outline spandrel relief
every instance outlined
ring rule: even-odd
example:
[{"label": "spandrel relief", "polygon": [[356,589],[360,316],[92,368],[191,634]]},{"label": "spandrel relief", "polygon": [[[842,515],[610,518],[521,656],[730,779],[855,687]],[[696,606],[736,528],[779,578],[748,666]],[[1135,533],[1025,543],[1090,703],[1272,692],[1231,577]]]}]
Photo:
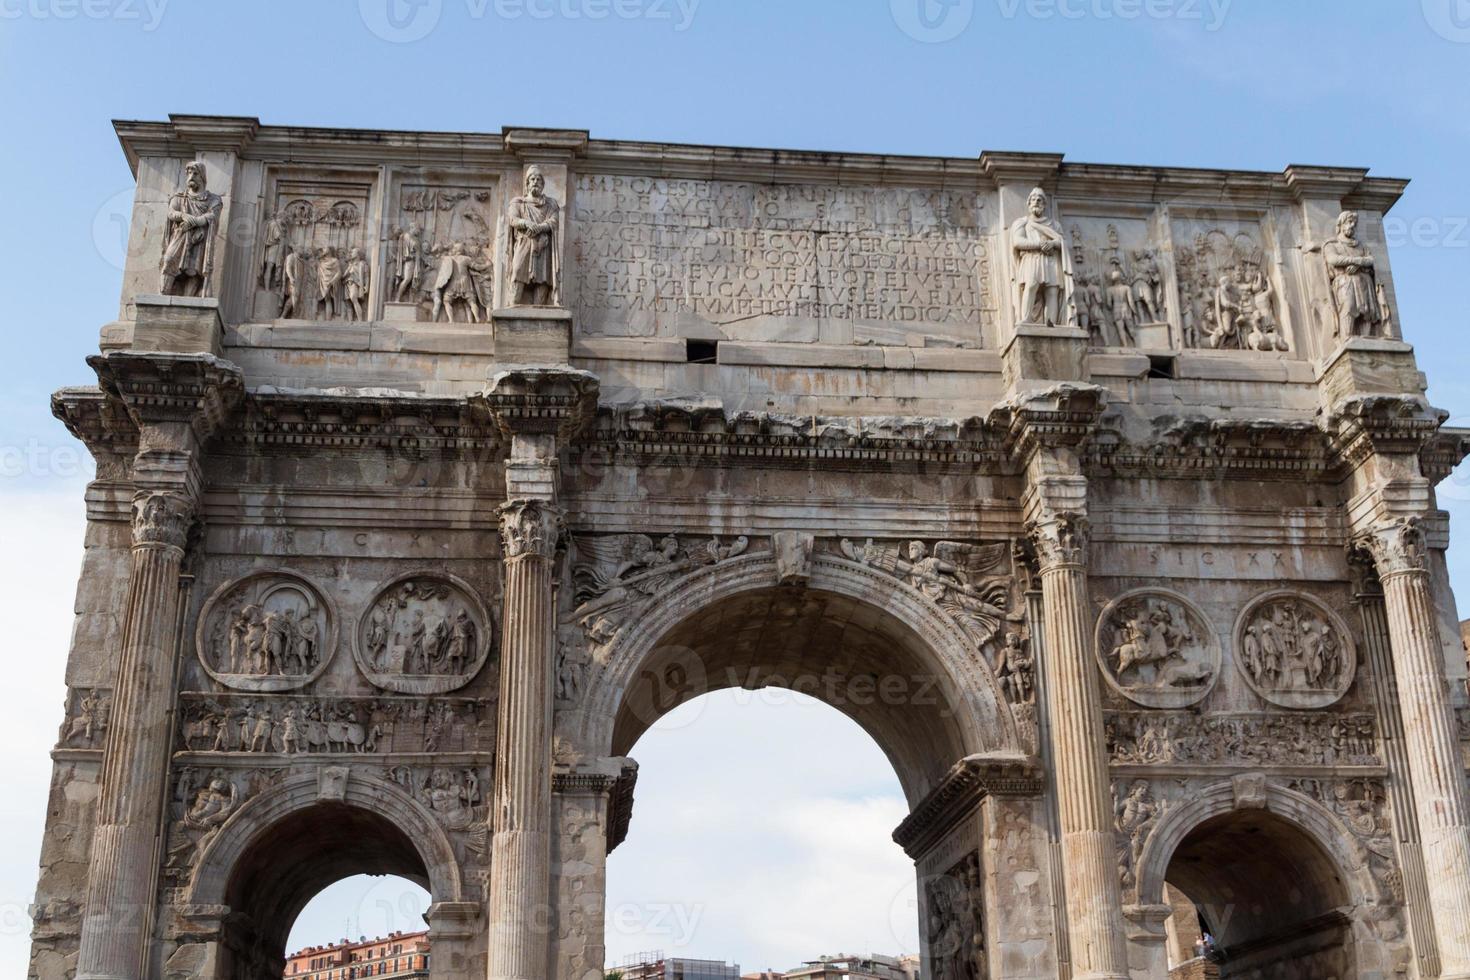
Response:
[{"label": "spandrel relief", "polygon": [[1269,702],[1285,707],[1302,709],[1327,707],[1341,699],[1351,685],[1356,673],[1356,650],[1349,632],[1340,618],[1311,596],[1292,592],[1275,592],[1255,599],[1236,622],[1236,663],[1249,686]]},{"label": "spandrel relief", "polygon": [[357,183],[284,179],[275,184],[263,217],[256,269],[254,315],[261,319],[289,319],[322,321],[371,319],[369,300],[372,285],[371,246],[366,226],[371,186]]},{"label": "spandrel relief", "polygon": [[388,246],[388,290],[390,318],[434,322],[486,323],[494,306],[495,235],[494,192],[490,187],[435,186],[423,184],[404,184],[399,191],[399,203]]},{"label": "spandrel relief", "polygon": [[361,620],[356,641],[356,655],[359,668],[375,686],[404,693],[431,694],[456,690],[471,682],[491,656],[496,633],[492,617],[468,584],[443,574],[414,574],[397,579],[382,589]]},{"label": "spandrel relief", "polygon": [[1209,693],[1220,673],[1221,655],[1219,641],[1203,613],[1182,596],[1160,590],[1145,590],[1124,595],[1108,605],[1099,619],[1095,647],[1103,675],[1113,689],[1135,703],[1154,708],[1177,708],[1198,702]]},{"label": "spandrel relief", "polygon": [[1064,224],[1072,259],[1077,325],[1088,332],[1092,346],[1157,349],[1173,347],[1168,322],[1164,272],[1159,259],[1161,249],[1149,239],[1148,223],[1141,218],[1069,217]]},{"label": "spandrel relief", "polygon": [[200,662],[211,677],[224,686],[240,690],[267,692],[300,689],[323,674],[336,648],[337,619],[329,601],[314,585],[290,572],[258,572],[221,588],[209,600],[201,613],[196,634],[196,647]]},{"label": "spandrel relief", "polygon": [[1181,304],[1181,324],[1185,346],[1213,350],[1284,351],[1291,349],[1282,321],[1283,302],[1272,269],[1274,258],[1268,251],[1258,221],[1222,219],[1218,221],[1203,218],[1174,221],[1173,233]]}]

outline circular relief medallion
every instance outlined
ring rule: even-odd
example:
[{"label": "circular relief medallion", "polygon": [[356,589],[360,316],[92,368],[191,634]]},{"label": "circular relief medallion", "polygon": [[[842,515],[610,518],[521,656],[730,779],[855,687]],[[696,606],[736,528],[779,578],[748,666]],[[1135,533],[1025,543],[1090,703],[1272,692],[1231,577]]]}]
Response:
[{"label": "circular relief medallion", "polygon": [[1356,675],[1357,653],[1347,625],[1319,600],[1299,592],[1274,591],[1255,598],[1243,611],[1235,626],[1235,662],[1248,685],[1267,701],[1284,707],[1302,709],[1324,708],[1336,702],[1346,693]]},{"label": "circular relief medallion", "polygon": [[300,576],[284,571],[261,571],[219,588],[204,605],[195,634],[198,660],[213,679],[230,688],[260,692],[285,691],[304,687],[323,673],[337,645],[337,621],[334,609],[319,589]]},{"label": "circular relief medallion", "polygon": [[445,693],[465,686],[477,675],[491,654],[495,630],[490,616],[469,585],[451,576],[425,573],[404,575],[383,587],[359,623],[354,653],[360,669],[377,687],[405,693],[424,694]]},{"label": "circular relief medallion", "polygon": [[1183,596],[1165,590],[1147,589],[1130,592],[1112,601],[1101,613],[1096,632],[1095,651],[1102,673],[1114,690],[1139,705],[1156,708],[1177,708],[1196,703],[1206,696],[1218,678],[1222,662],[1219,640],[1203,613]]}]

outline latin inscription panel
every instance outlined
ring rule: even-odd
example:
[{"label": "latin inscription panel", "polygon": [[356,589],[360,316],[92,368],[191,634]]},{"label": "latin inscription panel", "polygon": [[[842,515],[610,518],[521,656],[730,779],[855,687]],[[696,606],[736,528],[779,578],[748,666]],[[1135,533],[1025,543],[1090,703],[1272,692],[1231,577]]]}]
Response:
[{"label": "latin inscription panel", "polygon": [[950,190],[736,182],[589,174],[578,177],[569,258],[577,273],[572,301],[581,331],[609,336],[675,336],[701,321],[715,326],[729,339],[922,344],[924,336],[951,345],[980,346],[981,326],[991,315],[989,242],[980,234],[980,202],[976,193]]}]

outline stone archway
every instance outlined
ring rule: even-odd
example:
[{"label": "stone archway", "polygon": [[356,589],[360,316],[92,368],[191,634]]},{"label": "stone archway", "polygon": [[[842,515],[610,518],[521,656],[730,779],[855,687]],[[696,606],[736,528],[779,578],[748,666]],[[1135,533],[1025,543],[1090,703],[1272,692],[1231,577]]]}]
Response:
[{"label": "stone archway", "polygon": [[[933,833],[900,835],[920,878],[918,919],[926,958],[936,937],[964,936],[959,947],[945,941],[944,956],[984,960],[1002,945],[1007,926],[986,921],[985,909],[1004,901],[982,869],[988,860],[1016,866],[1008,847],[1015,843],[1022,867],[1033,868],[1032,837],[1013,828],[1034,826],[1040,816],[1031,799],[986,800],[979,771],[997,772],[1027,765],[1015,716],[976,641],[934,601],[895,576],[831,553],[811,554],[795,584],[782,584],[780,563],[774,551],[757,551],[698,569],[672,583],[628,618],[597,656],[576,715],[559,721],[561,734],[590,758],[623,757],[662,714],[704,693],[732,687],[786,687],[824,702],[852,718],[888,756],[915,818]],[[580,961],[567,949],[601,949],[601,936],[561,937],[563,975],[590,976],[593,956]],[[1014,795],[1040,793],[1038,782]],[[567,892],[586,886],[568,882]]]},{"label": "stone archway", "polygon": [[1163,906],[1165,884],[1188,898],[1217,942],[1222,978],[1269,978],[1295,976],[1375,977],[1392,975],[1393,956],[1383,940],[1396,938],[1398,923],[1394,900],[1374,876],[1366,847],[1343,821],[1320,802],[1300,792],[1243,778],[1214,785],[1166,813],[1150,834],[1139,857],[1137,884],[1140,910]]},{"label": "stone archway", "polygon": [[960,626],[927,597],[900,580],[831,553],[814,555],[803,587],[780,586],[774,553],[757,551],[695,572],[673,584],[612,638],[591,675],[576,734],[578,745],[593,755],[625,754],[646,728],[679,703],[708,692],[734,686],[786,686],[812,695],[849,715],[874,737],[893,763],[911,806],[925,797],[960,759],[977,754],[1016,755],[1022,753],[1016,722],[991,669]]},{"label": "stone archway", "polygon": [[354,874],[394,875],[412,880],[430,892],[430,937],[434,947],[431,977],[457,977],[484,964],[473,962],[473,924],[479,906],[466,902],[460,865],[450,841],[432,815],[393,783],[342,769],[326,768],[293,777],[244,804],[206,845],[189,884],[186,908],[205,918],[207,942],[195,950],[183,943],[170,959],[187,969],[167,975],[208,980],[241,980],[280,973],[288,931],[307,902],[327,885]]}]

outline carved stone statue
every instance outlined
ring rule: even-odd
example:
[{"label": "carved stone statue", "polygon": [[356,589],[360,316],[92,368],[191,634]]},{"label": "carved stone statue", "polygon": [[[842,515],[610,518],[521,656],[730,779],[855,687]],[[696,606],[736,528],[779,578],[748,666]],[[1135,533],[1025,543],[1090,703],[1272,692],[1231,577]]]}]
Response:
[{"label": "carved stone statue", "polygon": [[185,165],[185,188],[169,197],[161,264],[160,292],[166,295],[203,296],[209,292],[214,255],[215,236],[222,209],[222,197],[207,190],[207,175],[205,163],[196,160]]},{"label": "carved stone statue", "polygon": [[397,254],[395,264],[395,300],[401,303],[414,294],[420,281],[421,269],[421,247],[422,227],[416,223],[400,231],[397,237]]},{"label": "carved stone statue", "polygon": [[324,247],[317,259],[316,271],[317,320],[334,320],[340,312],[338,308],[337,291],[343,275],[342,265],[335,246]]},{"label": "carved stone statue", "polygon": [[1124,889],[1132,888],[1136,882],[1137,867],[1151,826],[1161,813],[1161,805],[1153,798],[1148,780],[1138,779],[1131,784],[1128,793],[1115,802],[1115,828],[1119,853],[1119,867]]},{"label": "carved stone statue", "polygon": [[1354,336],[1375,337],[1384,335],[1385,314],[1380,286],[1377,280],[1374,259],[1357,237],[1358,213],[1350,210],[1341,212],[1336,222],[1337,235],[1322,245],[1322,252],[1332,287],[1332,295],[1337,316],[1336,335],[1342,338]]},{"label": "carved stone statue", "polygon": [[265,229],[264,254],[260,277],[260,285],[262,289],[275,290],[281,286],[285,256],[289,245],[288,238],[289,226],[285,216],[279,212],[273,212],[267,220]]},{"label": "carved stone statue", "polygon": [[1109,284],[1106,292],[1108,303],[1109,318],[1116,334],[1114,339],[1119,346],[1132,347],[1136,345],[1136,336],[1135,329],[1139,321],[1139,315],[1135,290],[1126,282],[1122,269],[1115,264],[1109,274]]},{"label": "carved stone statue", "polygon": [[285,296],[280,313],[281,318],[301,318],[305,310],[304,299],[311,274],[311,250],[307,245],[291,250],[285,261]]},{"label": "carved stone statue", "polygon": [[511,200],[508,218],[510,237],[510,267],[509,272],[510,302],[512,306],[547,306],[555,304],[560,281],[559,256],[560,213],[558,202],[545,194],[545,178],[540,168],[533,165],[525,171],[525,194]]},{"label": "carved stone statue", "polygon": [[1047,214],[1047,195],[1037,187],[1028,196],[1028,215],[1016,220],[1010,227],[1010,246],[1014,254],[1015,272],[1016,322],[1052,326],[1066,326],[1066,292],[1068,273],[1064,234],[1059,224]]},{"label": "carved stone statue", "polygon": [[1144,322],[1154,323],[1163,321],[1162,289],[1163,285],[1162,275],[1156,259],[1152,251],[1146,249],[1132,252],[1131,285],[1137,312]]},{"label": "carved stone statue", "polygon": [[996,674],[1002,685],[1010,702],[1018,705],[1032,702],[1034,695],[1034,673],[1035,661],[1028,641],[1019,633],[1012,631],[1006,633],[1005,639],[997,655]]},{"label": "carved stone statue", "polygon": [[471,274],[472,259],[467,253],[463,242],[455,242],[448,253],[441,259],[433,291],[433,306],[431,320],[437,323],[442,310],[450,322],[455,322],[453,306],[457,303],[463,303],[467,308],[470,322],[479,323],[482,319],[478,296]]},{"label": "carved stone statue", "polygon": [[348,261],[343,274],[344,294],[353,320],[362,321],[367,319],[366,313],[371,274],[368,263],[361,248],[353,246],[349,251]]},{"label": "carved stone statue", "polygon": [[321,594],[305,580],[283,573],[261,572],[224,587],[205,605],[198,626],[199,657],[206,670],[218,681],[237,690],[278,691],[299,688],[320,674],[330,653],[331,614]]},{"label": "carved stone statue", "polygon": [[932,551],[924,541],[913,540],[902,546],[877,544],[871,538],[862,546],[843,538],[838,545],[844,555],[863,564],[876,567],[903,580],[936,603],[962,627],[979,649],[986,646],[1000,630],[1002,623],[1019,621],[1021,614],[1010,612],[1012,583],[1007,577],[994,574],[998,564],[1009,552],[1006,545],[973,546],[950,541],[935,542]]}]

